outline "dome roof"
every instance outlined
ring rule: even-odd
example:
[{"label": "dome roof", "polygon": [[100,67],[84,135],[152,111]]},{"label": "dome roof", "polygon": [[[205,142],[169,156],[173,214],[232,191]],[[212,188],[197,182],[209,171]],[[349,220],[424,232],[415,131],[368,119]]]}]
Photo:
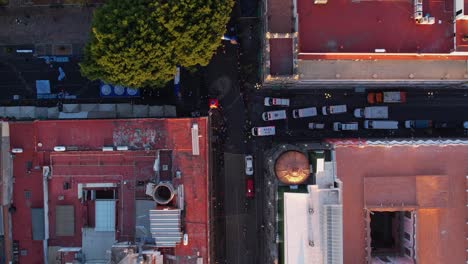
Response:
[{"label": "dome roof", "polygon": [[289,184],[299,184],[303,182],[308,178],[310,174],[309,163],[307,157],[302,153],[298,151],[287,151],[280,155],[276,161],[275,166],[275,172],[277,177],[282,183]]}]

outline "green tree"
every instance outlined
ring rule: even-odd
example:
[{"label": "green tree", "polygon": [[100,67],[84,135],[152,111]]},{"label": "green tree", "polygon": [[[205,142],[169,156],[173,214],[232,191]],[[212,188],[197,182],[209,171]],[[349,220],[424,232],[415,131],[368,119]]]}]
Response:
[{"label": "green tree", "polygon": [[142,87],[147,86],[160,87],[175,77],[176,65],[191,69],[198,65],[206,66],[216,51],[221,42],[221,37],[225,32],[227,23],[234,3],[233,0],[107,0],[103,6],[96,10],[93,19],[90,39],[85,48],[83,61],[80,65],[82,75],[92,80],[100,79],[106,82],[134,87]]}]

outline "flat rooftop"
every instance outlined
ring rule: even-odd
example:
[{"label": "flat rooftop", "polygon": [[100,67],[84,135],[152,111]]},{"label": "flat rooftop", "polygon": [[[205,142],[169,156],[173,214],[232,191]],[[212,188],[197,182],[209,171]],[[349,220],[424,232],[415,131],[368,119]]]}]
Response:
[{"label": "flat rooftop", "polygon": [[[135,237],[137,216],[137,201],[150,199],[145,193],[145,187],[138,182],[146,182],[154,177],[153,166],[157,151],[172,151],[172,171],[180,170],[182,174],[181,178],[173,180],[173,185],[184,185],[185,208],[184,219],[184,232],[189,235],[189,246],[177,245],[170,254],[191,258],[198,253],[201,258],[208,259],[208,223],[207,192],[208,154],[207,118],[181,119],[139,119],[117,120],[74,120],[19,122],[9,123],[11,148],[23,148],[23,153],[16,154],[13,161],[14,184],[13,189],[13,203],[17,210],[12,215],[12,228],[13,240],[19,241],[20,249],[27,254],[18,256],[20,263],[43,263],[42,241],[32,239],[31,208],[44,208],[42,166],[50,166],[51,176],[48,182],[50,239],[49,246],[81,247],[83,236],[81,231],[83,227],[93,226],[94,206],[78,200],[79,184],[90,183],[104,183],[115,184],[118,194],[116,210],[115,241],[133,241]],[[56,234],[56,208],[63,205],[74,207],[74,235],[65,236]],[[191,129],[194,123],[198,124],[200,155],[192,155]],[[128,146],[130,150],[106,152],[102,151],[102,146]],[[58,145],[76,148],[74,151],[54,152],[53,148]]]},{"label": "flat rooftop", "polygon": [[[463,20],[461,19],[456,21],[456,46],[457,51],[468,51],[468,20]],[[465,5],[468,5],[468,1],[466,1]]]},{"label": "flat rooftop", "polygon": [[[371,146],[364,144],[351,143],[347,146],[335,144],[337,169],[337,176],[343,183],[342,195],[343,205],[343,237],[344,263],[364,263],[366,256],[365,226],[364,207],[377,203],[397,203],[415,206],[417,211],[416,230],[416,259],[421,263],[465,263],[467,259],[466,245],[467,215],[466,207],[467,201],[468,145],[412,146]],[[403,193],[401,189],[408,190]]]},{"label": "flat rooftop", "polygon": [[268,28],[270,32],[279,33],[289,33],[294,32],[294,28],[292,16],[293,16],[293,0],[269,0],[267,7],[267,18]]},{"label": "flat rooftop", "polygon": [[270,53],[270,74],[275,76],[288,75],[292,75],[293,71],[293,43],[292,39],[270,39],[269,42],[271,52]]},{"label": "flat rooftop", "polygon": [[449,0],[442,1],[436,0],[423,0],[423,16],[429,15],[435,18],[435,24],[429,25],[418,25],[413,17],[414,11],[413,1],[389,1],[343,0],[329,1],[325,4],[314,4],[314,1],[304,0],[297,0],[299,47],[299,53],[318,53],[341,52],[373,53],[377,49],[385,49],[387,53],[449,53],[454,47],[453,1]]}]

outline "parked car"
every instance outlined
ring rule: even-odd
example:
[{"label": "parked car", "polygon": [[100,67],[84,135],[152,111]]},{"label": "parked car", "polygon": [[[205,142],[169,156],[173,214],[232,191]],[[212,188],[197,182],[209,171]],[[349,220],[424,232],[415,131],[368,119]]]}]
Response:
[{"label": "parked car", "polygon": [[323,129],[325,128],[325,124],[321,123],[316,123],[312,122],[308,124],[308,128],[311,129]]},{"label": "parked car", "polygon": [[335,105],[331,106],[323,106],[322,109],[322,114],[324,115],[335,114],[346,113],[347,111],[347,106],[345,105]]},{"label": "parked car", "polygon": [[264,121],[268,121],[277,120],[285,119],[287,118],[285,110],[278,110],[276,111],[271,111],[265,112],[262,114],[262,118]]},{"label": "parked car", "polygon": [[358,122],[350,122],[344,123],[338,122],[334,122],[333,125],[333,130],[336,131],[356,130],[358,130]]},{"label": "parked car", "polygon": [[264,127],[253,127],[251,131],[252,135],[255,136],[268,136],[275,135],[275,126],[268,126]]},{"label": "parked car", "polygon": [[367,96],[367,100],[369,104],[391,103],[402,103],[406,102],[406,92],[398,91],[389,91],[385,92],[369,92]]},{"label": "parked car", "polygon": [[250,178],[246,178],[246,197],[249,198],[254,198],[254,182],[253,178],[249,177]]},{"label": "parked car", "polygon": [[451,129],[456,128],[460,125],[458,123],[458,125],[454,122],[435,122],[433,123],[434,127],[434,128],[447,129]]},{"label": "parked car", "polygon": [[464,121],[466,122],[463,122],[463,128],[468,129],[468,121]]},{"label": "parked car", "polygon": [[357,118],[378,119],[387,119],[388,117],[388,107],[386,106],[371,106],[373,107],[357,108],[354,111],[354,116]]},{"label": "parked car", "polygon": [[295,109],[292,112],[293,118],[300,118],[317,116],[317,108],[315,107],[307,107],[309,108]]},{"label": "parked car", "polygon": [[265,97],[264,100],[264,105],[267,106],[284,106],[288,107],[290,104],[290,99],[284,98],[277,98]]},{"label": "parked car", "polygon": [[365,120],[364,123],[364,128],[367,129],[398,129],[399,125],[399,122],[397,121],[383,120]]},{"label": "parked car", "polygon": [[253,166],[253,156],[251,155],[246,155],[245,158],[245,171],[246,175],[250,175],[249,176],[253,175],[254,171]]},{"label": "parked car", "polygon": [[408,128],[420,129],[427,128],[431,128],[432,126],[432,120],[406,120],[405,123],[405,127]]}]

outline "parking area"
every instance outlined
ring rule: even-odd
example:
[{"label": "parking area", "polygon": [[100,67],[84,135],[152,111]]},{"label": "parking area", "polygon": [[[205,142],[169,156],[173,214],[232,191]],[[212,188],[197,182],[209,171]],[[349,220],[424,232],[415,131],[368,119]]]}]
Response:
[{"label": "parking area", "polygon": [[[462,127],[463,121],[468,121],[468,110],[467,106],[468,94],[465,90],[416,90],[407,92],[407,103],[382,104],[388,106],[388,118],[377,118],[373,120],[393,120],[398,122],[398,129],[364,129],[364,120],[372,120],[369,118],[356,118],[352,112],[357,108],[368,107],[366,92],[357,92],[352,89],[340,89],[336,90],[319,90],[283,93],[277,92],[271,92],[267,94],[258,94],[253,99],[252,109],[249,114],[254,127],[271,126],[276,126],[276,138],[291,140],[300,138],[309,139],[353,137],[445,137],[467,136],[468,131]],[[290,107],[272,106],[264,106],[264,96],[282,97],[290,99]],[[434,123],[432,128],[405,128],[405,120],[430,120]],[[358,122],[358,130],[344,131],[333,131],[333,122]],[[286,110],[286,119],[263,121],[262,114],[267,111],[282,110]],[[332,105],[346,105],[348,110],[344,113],[327,115],[322,115],[322,106],[330,106]],[[316,107],[316,115],[300,118],[293,118],[293,109],[301,109],[308,107]],[[309,123],[322,124],[324,128],[309,129]],[[447,128],[440,127],[445,123]]]}]

